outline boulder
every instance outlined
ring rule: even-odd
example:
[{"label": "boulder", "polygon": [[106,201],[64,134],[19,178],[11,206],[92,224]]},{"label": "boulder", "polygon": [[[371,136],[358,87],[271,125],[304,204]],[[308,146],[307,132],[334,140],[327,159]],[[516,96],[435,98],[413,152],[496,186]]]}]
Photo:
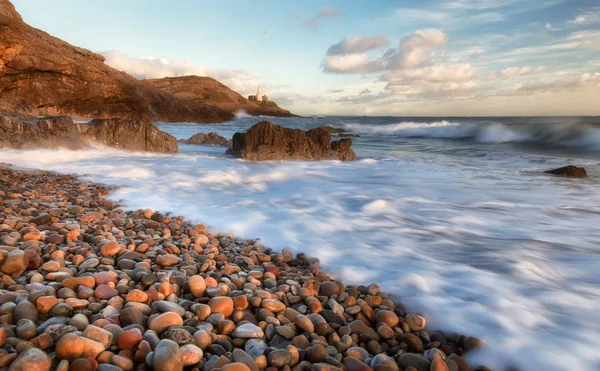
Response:
[{"label": "boulder", "polygon": [[551,170],[545,171],[545,173],[562,176],[566,177],[579,178],[583,178],[587,177],[587,172],[585,168],[571,165]]},{"label": "boulder", "polygon": [[336,149],[332,149],[331,134],[325,128],[317,128],[306,131],[287,128],[264,121],[254,125],[245,133],[237,133],[233,136],[231,153],[234,157],[254,161],[283,160],[355,160],[356,156],[348,145],[347,139],[343,139],[344,144],[339,143],[335,145]]},{"label": "boulder", "polygon": [[228,140],[222,136],[221,136],[214,132],[210,132],[207,134],[203,133],[199,133],[195,134],[186,140],[181,140],[177,142],[184,144],[197,145],[207,145],[226,146]]},{"label": "boulder", "polygon": [[176,139],[170,135],[161,131],[149,121],[121,119],[101,119],[93,120],[87,123],[74,123],[72,118],[63,116],[36,118],[25,117],[17,118],[13,116],[0,115],[0,147],[15,148],[22,148],[43,147],[47,148],[64,147],[75,149],[88,148],[91,141],[106,146],[127,150],[173,153],[178,151]]}]

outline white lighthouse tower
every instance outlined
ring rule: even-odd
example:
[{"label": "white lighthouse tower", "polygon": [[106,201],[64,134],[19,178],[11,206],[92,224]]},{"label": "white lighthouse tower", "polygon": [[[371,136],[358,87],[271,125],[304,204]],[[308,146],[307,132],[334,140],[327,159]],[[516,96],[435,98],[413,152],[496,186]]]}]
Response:
[{"label": "white lighthouse tower", "polygon": [[257,91],[256,98],[258,102],[262,101],[262,97],[260,88],[260,84],[257,89]]}]

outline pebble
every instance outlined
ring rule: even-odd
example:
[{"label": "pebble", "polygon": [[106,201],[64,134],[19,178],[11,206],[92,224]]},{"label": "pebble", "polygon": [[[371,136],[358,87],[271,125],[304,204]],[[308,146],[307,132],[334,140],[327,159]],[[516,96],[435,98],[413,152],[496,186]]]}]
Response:
[{"label": "pebble", "polygon": [[232,337],[237,338],[262,338],[264,335],[263,330],[259,327],[250,323],[245,323],[235,328],[232,333]]},{"label": "pebble", "polygon": [[21,353],[11,364],[8,371],[47,371],[51,370],[52,365],[52,361],[50,357],[42,350],[35,348],[29,348]]}]

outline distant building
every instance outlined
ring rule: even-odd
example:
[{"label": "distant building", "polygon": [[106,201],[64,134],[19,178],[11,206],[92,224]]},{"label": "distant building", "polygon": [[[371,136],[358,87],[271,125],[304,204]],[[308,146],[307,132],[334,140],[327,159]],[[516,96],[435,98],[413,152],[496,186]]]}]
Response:
[{"label": "distant building", "polygon": [[264,102],[268,102],[269,100],[267,95],[261,95],[261,93],[260,86],[258,86],[256,95],[249,95],[248,98],[249,101]]}]

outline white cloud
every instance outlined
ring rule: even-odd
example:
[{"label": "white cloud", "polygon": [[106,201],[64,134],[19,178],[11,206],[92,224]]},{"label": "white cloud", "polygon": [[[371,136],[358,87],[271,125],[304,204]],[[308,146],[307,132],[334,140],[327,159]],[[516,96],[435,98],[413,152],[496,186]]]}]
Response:
[{"label": "white cloud", "polygon": [[373,49],[375,49],[388,44],[388,39],[384,36],[378,35],[367,37],[353,35],[345,38],[338,43],[331,46],[326,53],[328,56],[350,54],[358,54]]},{"label": "white cloud", "polygon": [[380,71],[382,68],[381,61],[377,60],[370,60],[366,54],[349,54],[347,55],[338,55],[328,56],[323,60],[322,67],[324,72],[339,74],[360,74]]},{"label": "white cloud", "polygon": [[600,24],[600,7],[593,7],[595,8],[590,8],[580,12],[569,22],[575,25],[582,26],[589,25]]},{"label": "white cloud", "polygon": [[445,82],[463,82],[471,80],[476,74],[475,70],[468,64],[463,64],[459,65],[449,65],[427,66],[418,68],[406,69],[402,69],[389,72],[380,77],[380,81],[387,82],[390,86],[399,85],[405,85],[412,84],[416,82],[440,83]]},{"label": "white cloud", "polygon": [[442,31],[435,29],[423,30],[418,31],[413,34],[402,39],[398,51],[394,52],[389,52],[383,57],[386,59],[389,69],[394,69],[415,67],[421,65],[424,59],[428,56],[435,50],[447,44],[447,40],[446,36]]},{"label": "white cloud", "polygon": [[503,79],[516,79],[516,78],[532,74],[543,71],[546,68],[542,66],[538,67],[525,66],[521,67],[511,67],[503,69],[500,71],[489,75],[487,80],[494,80],[502,78]]},{"label": "white cloud", "polygon": [[326,6],[324,6],[315,16],[308,20],[304,22],[304,26],[310,29],[316,29],[319,23],[327,18],[331,18],[336,17],[342,14],[342,12],[340,9]]},{"label": "white cloud", "polygon": [[548,81],[544,80],[535,81],[522,84],[517,90],[516,93],[525,93],[529,94],[536,93],[546,93],[559,92],[576,89],[587,88],[591,88],[595,89],[600,88],[600,75],[599,71],[594,73],[588,73],[577,76],[569,76]]},{"label": "white cloud", "polygon": [[170,77],[176,77],[192,75],[213,77],[237,91],[247,91],[251,86],[255,87],[257,83],[255,78],[250,71],[244,70],[230,70],[210,68],[184,61],[178,60],[173,60],[151,57],[136,58],[120,52],[113,51],[99,53],[105,57],[105,63],[114,68],[128,73],[139,79],[144,79]]}]

